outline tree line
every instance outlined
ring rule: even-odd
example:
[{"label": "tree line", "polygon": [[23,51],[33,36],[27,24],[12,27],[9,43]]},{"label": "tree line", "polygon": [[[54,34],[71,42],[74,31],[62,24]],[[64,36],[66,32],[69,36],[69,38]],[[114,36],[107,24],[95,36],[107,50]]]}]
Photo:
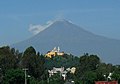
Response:
[{"label": "tree line", "polygon": [[[67,81],[70,80],[74,80],[75,82],[75,84],[94,84],[96,80],[97,81],[110,81],[114,80],[119,82],[120,84],[120,65],[115,65],[107,63],[101,62],[101,59],[96,55],[90,55],[87,53],[81,56],[75,56],[71,54],[65,54],[62,56],[57,56],[50,58],[48,58],[38,52],[31,46],[27,48],[24,52],[19,52],[19,50],[17,50],[8,46],[4,46],[0,48],[0,83],[3,84],[24,84],[25,80],[25,74],[23,69],[27,69],[27,84],[63,84]],[[53,68],[54,67],[62,67],[60,66],[67,68],[76,67],[76,71],[75,74],[73,74],[67,73],[67,77],[66,80],[64,80],[57,74],[51,77],[49,77],[48,70]],[[111,77],[108,77],[110,73],[112,74]],[[49,81],[48,83],[48,79],[50,79]]]}]

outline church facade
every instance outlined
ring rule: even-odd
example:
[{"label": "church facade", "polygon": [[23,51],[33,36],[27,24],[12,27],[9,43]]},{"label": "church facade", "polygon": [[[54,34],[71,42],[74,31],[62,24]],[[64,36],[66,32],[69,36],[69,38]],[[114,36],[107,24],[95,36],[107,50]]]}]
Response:
[{"label": "church facade", "polygon": [[64,52],[60,52],[60,48],[58,47],[59,48],[54,47],[53,50],[47,52],[47,54],[45,54],[45,57],[47,57],[51,58],[55,56],[63,56],[64,54]]}]

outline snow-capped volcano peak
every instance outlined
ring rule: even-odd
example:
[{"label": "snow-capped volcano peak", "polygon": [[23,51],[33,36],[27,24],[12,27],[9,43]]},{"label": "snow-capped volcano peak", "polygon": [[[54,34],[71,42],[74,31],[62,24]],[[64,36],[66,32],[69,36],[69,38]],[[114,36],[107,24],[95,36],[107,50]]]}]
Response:
[{"label": "snow-capped volcano peak", "polygon": [[40,25],[42,24],[33,25],[35,24],[30,24],[29,27],[29,31],[33,33],[35,35],[39,33],[49,27],[53,24],[60,22],[61,23],[72,23],[72,22],[65,19],[55,19],[57,20],[52,20],[48,21],[44,24]]},{"label": "snow-capped volcano peak", "polygon": [[72,21],[65,19],[58,19],[53,22],[59,22],[68,23],[72,23]]}]

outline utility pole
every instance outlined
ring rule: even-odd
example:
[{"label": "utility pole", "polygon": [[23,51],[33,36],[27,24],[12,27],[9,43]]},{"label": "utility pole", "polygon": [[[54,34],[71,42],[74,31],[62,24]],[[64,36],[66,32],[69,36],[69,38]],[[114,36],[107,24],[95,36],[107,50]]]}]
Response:
[{"label": "utility pole", "polygon": [[29,69],[25,68],[23,69],[25,73],[25,84],[27,84],[27,77],[26,79],[27,76],[26,71]]}]

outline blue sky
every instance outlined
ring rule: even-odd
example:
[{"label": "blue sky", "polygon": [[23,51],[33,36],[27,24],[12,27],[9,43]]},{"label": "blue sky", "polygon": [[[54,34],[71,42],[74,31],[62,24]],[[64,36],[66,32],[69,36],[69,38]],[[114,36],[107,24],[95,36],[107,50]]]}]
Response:
[{"label": "blue sky", "polygon": [[29,31],[30,27],[30,25],[39,26],[43,25],[43,23],[45,27],[46,22],[51,21],[55,19],[59,19],[63,18],[69,20],[87,30],[99,35],[106,36],[106,37],[120,39],[120,0],[0,0],[0,46],[11,44],[24,40],[34,35]]}]

